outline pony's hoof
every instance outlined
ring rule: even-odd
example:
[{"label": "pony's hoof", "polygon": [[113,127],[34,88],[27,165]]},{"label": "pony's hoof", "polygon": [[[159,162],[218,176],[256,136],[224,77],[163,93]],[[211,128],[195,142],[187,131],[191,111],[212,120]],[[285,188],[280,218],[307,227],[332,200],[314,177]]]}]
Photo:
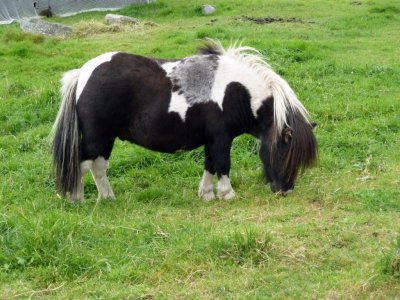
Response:
[{"label": "pony's hoof", "polygon": [[218,198],[221,200],[231,200],[235,197],[235,193],[233,189],[226,191],[222,191],[218,193]]},{"label": "pony's hoof", "polygon": [[109,194],[107,195],[98,195],[97,201],[104,200],[102,199],[107,200],[114,202],[116,199],[116,198],[114,194]]},{"label": "pony's hoof", "polygon": [[198,196],[204,200],[204,201],[208,201],[207,202],[215,199],[215,195],[213,191],[212,190],[210,191],[199,190]]},{"label": "pony's hoof", "polygon": [[71,204],[74,204],[81,203],[81,204],[85,202],[84,199],[74,199],[68,198],[68,202]]},{"label": "pony's hoof", "polygon": [[66,193],[66,197],[71,204],[74,204],[78,202],[80,203],[84,203],[84,199],[83,195],[79,194],[80,195],[76,194],[72,194],[68,192]]}]

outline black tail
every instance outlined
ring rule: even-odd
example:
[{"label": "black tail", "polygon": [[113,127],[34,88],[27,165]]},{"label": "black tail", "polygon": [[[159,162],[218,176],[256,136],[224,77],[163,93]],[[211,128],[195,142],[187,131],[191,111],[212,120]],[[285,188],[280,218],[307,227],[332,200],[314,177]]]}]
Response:
[{"label": "black tail", "polygon": [[63,195],[68,194],[71,199],[75,199],[81,175],[80,172],[80,133],[76,109],[76,91],[80,70],[76,69],[63,74],[62,83],[62,101],[53,129],[53,136],[52,147],[53,165],[55,176],[57,190]]}]

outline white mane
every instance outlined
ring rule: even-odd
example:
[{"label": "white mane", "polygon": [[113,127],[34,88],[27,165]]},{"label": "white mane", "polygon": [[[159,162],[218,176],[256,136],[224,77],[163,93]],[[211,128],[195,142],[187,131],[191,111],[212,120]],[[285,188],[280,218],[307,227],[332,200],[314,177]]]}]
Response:
[{"label": "white mane", "polygon": [[[231,58],[249,67],[254,73],[262,78],[266,85],[266,88],[270,94],[274,99],[274,122],[279,136],[286,124],[287,126],[287,113],[290,111],[294,113],[298,113],[303,116],[305,120],[308,120],[308,112],[299,100],[294,92],[284,79],[272,70],[271,66],[265,62],[264,58],[260,52],[252,47],[242,46],[235,43],[231,45],[228,49],[224,48],[219,41],[211,41],[214,45],[215,50],[219,52],[224,56]],[[256,107],[257,110],[262,103],[252,103],[252,107]],[[260,101],[260,99],[252,99],[252,101]],[[265,100],[264,97],[261,101]]]}]

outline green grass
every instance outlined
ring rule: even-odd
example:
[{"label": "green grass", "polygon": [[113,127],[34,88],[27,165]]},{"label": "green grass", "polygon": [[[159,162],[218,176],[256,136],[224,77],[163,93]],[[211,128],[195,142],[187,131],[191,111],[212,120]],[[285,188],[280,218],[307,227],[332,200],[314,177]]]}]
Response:
[{"label": "green grass", "polygon": [[[302,298],[396,299],[400,296],[399,265],[400,210],[400,47],[400,5],[395,1],[288,1],[252,1],[215,0],[216,15],[203,16],[198,12],[202,2],[195,0],[159,0],[153,4],[123,8],[120,12],[144,20],[135,27],[108,27],[102,24],[105,13],[95,12],[51,20],[74,26],[75,32],[70,38],[49,38],[22,33],[16,25],[0,26],[0,298],[95,299],[233,299]],[[202,173],[203,157],[202,149],[174,155],[155,153],[124,142],[117,142],[112,156],[109,177],[118,201],[96,203],[97,192],[91,177],[86,177],[86,203],[73,205],[56,194],[50,170],[49,135],[59,104],[59,81],[63,72],[80,66],[89,59],[104,52],[117,50],[164,58],[188,56],[194,52],[200,38],[220,39],[224,45],[239,39],[261,51],[272,65],[292,86],[317,123],[316,133],[319,144],[319,163],[300,177],[294,192],[286,198],[276,197],[263,182],[256,141],[247,135],[236,139],[233,146],[231,179],[238,198],[231,202],[214,201],[207,204],[196,197],[197,187]],[[242,16],[294,18],[301,19],[304,23],[276,23],[260,25],[244,20]]]}]

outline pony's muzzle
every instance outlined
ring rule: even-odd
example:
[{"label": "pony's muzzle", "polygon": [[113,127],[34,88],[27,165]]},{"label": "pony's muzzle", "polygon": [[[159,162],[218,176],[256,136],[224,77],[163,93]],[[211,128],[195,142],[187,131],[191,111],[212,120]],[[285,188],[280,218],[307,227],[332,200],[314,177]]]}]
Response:
[{"label": "pony's muzzle", "polygon": [[275,181],[274,181],[270,184],[272,192],[278,195],[286,196],[292,192],[294,190],[292,189],[282,190],[281,186]]},{"label": "pony's muzzle", "polygon": [[276,193],[280,191],[280,186],[278,185],[276,181],[272,181],[270,184],[270,185],[272,192]]}]

